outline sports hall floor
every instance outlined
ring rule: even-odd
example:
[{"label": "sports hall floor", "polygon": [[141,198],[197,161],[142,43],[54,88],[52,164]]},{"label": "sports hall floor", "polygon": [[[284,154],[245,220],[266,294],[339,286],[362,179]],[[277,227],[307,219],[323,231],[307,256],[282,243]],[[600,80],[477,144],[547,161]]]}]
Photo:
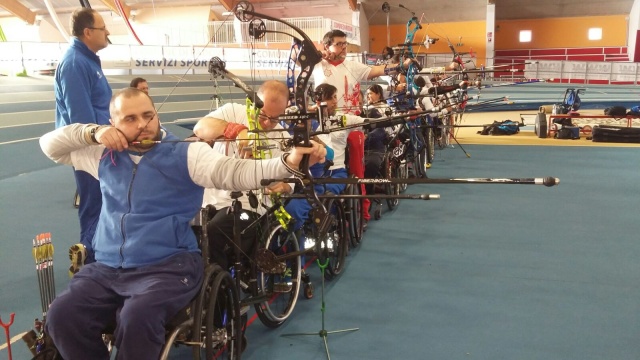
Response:
[{"label": "sports hall floor", "polygon": [[[361,247],[350,253],[344,273],[326,286],[326,330],[359,327],[359,331],[328,336],[332,359],[509,359],[640,360],[640,260],[639,170],[640,154],[637,147],[578,140],[537,139],[529,125],[520,134],[507,137],[480,137],[472,127],[460,132],[458,138],[469,157],[457,146],[437,151],[430,178],[523,178],[550,176],[561,178],[561,185],[551,188],[527,185],[411,185],[411,193],[440,193],[440,201],[401,201],[400,206],[377,221],[372,220]],[[12,78],[0,77],[0,316],[5,323],[12,312],[16,314],[11,330],[13,359],[30,359],[27,349],[17,335],[29,330],[41,309],[31,241],[38,233],[51,232],[55,247],[54,266],[58,294],[67,285],[67,248],[79,238],[76,211],[72,206],[74,183],[70,168],[54,164],[42,155],[36,139],[53,128],[54,106],[51,77]],[[280,337],[287,333],[320,331],[321,325],[319,271],[313,267],[310,272],[317,291],[313,300],[300,299],[290,320],[278,329],[268,329],[255,320],[246,331],[249,343],[243,359],[326,359],[320,336]],[[203,116],[211,109],[214,87],[207,75],[186,77],[176,86],[179,76],[147,76],[164,125],[181,137],[189,136],[189,130],[176,124],[176,120]],[[566,85],[540,83],[482,89],[482,99],[507,96],[516,103],[492,113],[469,111],[462,124],[482,124],[505,119],[519,120],[520,114],[534,114],[540,105],[561,102]],[[639,89],[629,86],[589,86],[581,101],[584,112],[601,113],[601,109],[612,104],[639,105]],[[221,82],[216,90],[224,102],[241,98],[237,91]],[[108,77],[115,90],[128,85],[129,78]],[[7,346],[0,332],[0,359],[7,358]],[[171,359],[190,359],[188,352],[177,351]]]}]

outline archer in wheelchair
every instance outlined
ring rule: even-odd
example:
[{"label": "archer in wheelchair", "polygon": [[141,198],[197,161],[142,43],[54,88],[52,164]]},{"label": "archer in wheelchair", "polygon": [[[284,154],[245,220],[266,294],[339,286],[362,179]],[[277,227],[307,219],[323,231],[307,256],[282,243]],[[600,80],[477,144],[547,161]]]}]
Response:
[{"label": "archer in wheelchair", "polygon": [[[274,269],[261,269],[256,261],[256,252],[268,249],[280,255],[300,249],[295,239],[279,236],[286,218],[279,202],[271,200],[270,194],[291,193],[292,188],[288,183],[279,182],[262,189],[257,188],[243,194],[219,189],[205,189],[203,205],[218,208],[207,224],[211,260],[233,273],[240,283],[239,287],[250,295],[241,300],[243,308],[253,304],[261,320],[266,326],[275,327],[283,323],[295,307],[301,279],[309,280],[303,275],[299,258],[288,261],[285,266]],[[214,151],[235,158],[267,159],[281,156],[284,150],[283,141],[290,136],[278,122],[279,116],[285,113],[289,98],[288,87],[280,81],[271,80],[263,83],[257,93],[262,105],[261,109],[252,103],[242,104],[228,103],[198,121],[194,128],[194,135],[205,140],[215,140],[211,136],[220,125],[226,123],[242,126],[237,142],[216,142],[213,146]],[[256,165],[255,172],[261,175],[262,169]]]},{"label": "archer in wheelchair", "polygon": [[[97,261],[84,266],[71,280],[67,289],[54,300],[49,309],[44,330],[51,338],[63,359],[109,359],[109,352],[102,339],[103,330],[115,322],[115,342],[119,359],[159,358],[167,342],[165,327],[173,316],[195,299],[199,305],[207,305],[205,327],[212,331],[217,300],[229,301],[227,295],[235,290],[226,274],[217,277],[215,269],[206,268],[190,222],[201,207],[204,188],[238,189],[247,190],[261,187],[254,173],[255,161],[226,158],[214,152],[204,142],[183,142],[161,127],[153,102],[149,96],[137,89],[127,88],[116,93],[110,102],[111,126],[73,124],[45,134],[40,140],[43,152],[55,162],[67,164],[91,174],[100,180],[103,196],[103,206],[93,243]],[[295,172],[304,154],[310,154],[310,164],[323,161],[326,151],[323,146],[313,142],[310,148],[295,148],[286,156],[264,161],[263,177],[282,178]],[[196,328],[196,347],[207,347],[207,354],[213,353],[214,333],[209,330],[203,342],[200,328]],[[223,295],[202,293],[203,288],[221,289]],[[216,137],[224,137],[226,128],[221,128]],[[201,322],[202,318],[193,318],[193,323]]]}]

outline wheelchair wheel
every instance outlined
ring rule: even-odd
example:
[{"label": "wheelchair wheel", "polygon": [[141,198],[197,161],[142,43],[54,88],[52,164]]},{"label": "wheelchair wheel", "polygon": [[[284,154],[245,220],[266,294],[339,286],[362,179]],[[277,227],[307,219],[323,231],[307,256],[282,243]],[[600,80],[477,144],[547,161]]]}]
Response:
[{"label": "wheelchair wheel", "polygon": [[421,132],[416,132],[417,142],[417,149],[415,149],[413,166],[416,177],[422,178],[426,178],[427,158],[427,145],[424,137]]},{"label": "wheelchair wheel", "polygon": [[[360,243],[362,239],[364,220],[363,208],[362,203],[362,199],[348,199],[346,202],[348,217],[348,226],[350,238],[350,244],[352,248],[356,248]],[[347,189],[347,195],[360,195],[361,193],[360,185],[350,185]]]},{"label": "wheelchair wheel", "polygon": [[234,280],[227,271],[219,271],[211,283],[211,287],[207,289],[208,294],[205,305],[204,347],[205,359],[213,359],[211,358],[231,360],[239,359],[242,351],[242,329],[238,291]]},{"label": "wheelchair wheel", "polygon": [[341,274],[344,268],[346,260],[346,255],[348,251],[348,232],[346,222],[346,216],[342,202],[331,200],[326,208],[333,212],[333,223],[329,230],[326,242],[328,243],[328,255],[329,265],[325,273],[325,277],[327,280],[331,280]]},{"label": "wheelchair wheel", "polygon": [[[403,160],[399,161],[395,160],[397,163],[398,174],[400,179],[407,179],[408,177],[408,167],[407,162]],[[399,185],[400,194],[406,191],[408,187],[408,183],[404,183]]]},{"label": "wheelchair wheel", "polygon": [[[206,359],[206,355],[204,347],[205,335],[206,329],[202,322],[206,322],[206,311],[205,307],[208,303],[212,286],[217,274],[223,271],[219,265],[215,264],[212,264],[205,267],[204,277],[202,286],[196,298],[192,304],[192,313],[193,321],[190,332],[190,335],[186,337],[189,343],[193,344],[192,352],[194,360]],[[160,357],[162,360],[168,356],[168,352],[173,345],[168,342],[165,345],[166,356],[163,352],[164,357]]]},{"label": "wheelchair wheel", "polygon": [[[398,169],[396,162],[386,157],[384,162],[385,170],[385,174],[387,178],[391,179],[395,179],[399,178]],[[385,191],[386,195],[400,195],[400,184],[385,184]],[[399,199],[395,198],[395,199],[388,198],[386,200],[389,210],[393,210],[399,203]]]},{"label": "wheelchair wheel", "polygon": [[435,124],[438,125],[442,125],[445,127],[438,128],[435,134],[437,144],[440,149],[447,148],[450,144],[451,134],[452,128],[448,125],[453,125],[454,121],[451,115],[448,115],[441,118],[436,119]]},{"label": "wheelchair wheel", "polygon": [[426,156],[426,168],[430,168],[432,163],[433,163],[435,156],[435,137],[434,133],[433,128],[426,128],[424,131],[424,137],[426,144],[427,155]]},{"label": "wheelchair wheel", "polygon": [[[191,335],[187,337],[185,343],[193,345],[193,356],[194,360],[210,359],[217,354],[219,359],[239,359],[242,343],[242,335],[240,310],[237,289],[234,281],[230,274],[214,263],[206,267],[204,279],[202,287],[192,306],[192,316]],[[168,349],[174,345],[168,342],[160,359],[166,359],[168,355]]]},{"label": "wheelchair wheel", "polygon": [[[253,275],[256,280],[253,291],[255,297],[265,297],[264,301],[255,304],[255,309],[261,322],[267,327],[276,328],[286,321],[291,314],[296,305],[300,289],[302,267],[300,254],[293,258],[285,260],[286,269],[284,274],[271,274],[259,271],[253,266]],[[299,243],[296,235],[285,230],[279,223],[266,233],[266,235],[259,245],[263,249],[267,249],[279,256],[299,251]]]}]

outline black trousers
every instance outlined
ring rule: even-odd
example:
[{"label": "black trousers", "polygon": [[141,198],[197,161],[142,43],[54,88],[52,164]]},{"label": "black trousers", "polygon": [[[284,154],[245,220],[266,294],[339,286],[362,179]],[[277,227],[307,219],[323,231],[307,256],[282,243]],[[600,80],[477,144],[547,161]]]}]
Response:
[{"label": "black trousers", "polygon": [[[210,248],[210,257],[211,261],[216,263],[226,270],[229,269],[230,260],[235,253],[235,247],[233,243],[233,234],[234,218],[233,214],[229,212],[229,206],[218,210],[211,220],[207,224],[207,229]],[[240,244],[241,258],[249,258],[258,242],[262,227],[262,223],[252,224],[255,226],[248,227],[261,216],[253,211],[243,210],[238,219],[239,223],[239,228],[242,232]]]}]

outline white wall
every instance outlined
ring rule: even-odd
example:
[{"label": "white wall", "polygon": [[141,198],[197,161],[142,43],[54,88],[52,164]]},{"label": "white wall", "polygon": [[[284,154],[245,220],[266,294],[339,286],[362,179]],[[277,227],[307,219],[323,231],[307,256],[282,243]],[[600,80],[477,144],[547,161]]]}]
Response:
[{"label": "white wall", "polygon": [[0,18],[0,25],[8,41],[19,41],[36,42],[40,41],[40,31],[39,26],[34,25],[30,25],[20,19],[12,17],[8,17],[6,18]]},{"label": "white wall", "polygon": [[210,6],[191,6],[189,7],[159,8],[148,8],[136,10],[135,20],[132,22],[132,26],[143,44],[162,45],[166,45],[170,43],[176,45],[191,45],[195,44],[199,45],[203,44],[201,38],[207,39],[207,35],[202,33],[209,21]]}]

